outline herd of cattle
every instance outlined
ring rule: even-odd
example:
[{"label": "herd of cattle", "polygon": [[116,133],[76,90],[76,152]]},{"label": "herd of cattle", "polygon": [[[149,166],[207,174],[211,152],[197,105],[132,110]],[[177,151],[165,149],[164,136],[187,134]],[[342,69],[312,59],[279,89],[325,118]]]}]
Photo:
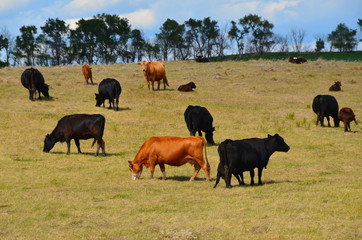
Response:
[{"label": "herd of cattle", "polygon": [[[151,137],[144,142],[133,161],[129,161],[129,167],[132,173],[132,179],[140,178],[143,167],[150,168],[150,177],[153,177],[155,166],[159,164],[162,174],[162,178],[166,180],[165,165],[178,166],[188,163],[194,165],[195,171],[190,180],[191,181],[195,178],[201,168],[206,172],[206,180],[210,180],[210,165],[207,158],[206,149],[206,142],[211,145],[215,144],[213,137],[214,128],[212,115],[205,107],[189,105],[184,113],[184,118],[191,137]],[[254,185],[254,169],[258,168],[258,185],[262,184],[261,178],[263,169],[267,167],[270,156],[276,151],[287,152],[290,148],[281,136],[276,134],[273,136],[269,135],[265,138],[255,138],[239,140],[234,140],[227,139],[219,144],[218,151],[220,160],[217,170],[217,176],[214,188],[218,185],[220,177],[224,179],[227,188],[231,188],[231,176],[235,176],[240,185],[244,185],[243,172],[250,171],[251,185]],[[70,154],[70,142],[73,138],[80,154],[81,152],[79,139],[94,139],[92,146],[97,142],[96,157],[102,147],[102,155],[105,155],[105,143],[102,138],[104,132],[105,120],[104,116],[97,114],[90,115],[86,114],[75,114],[62,117],[53,131],[45,136],[43,152],[49,152],[57,142],[67,142],[67,154]],[[329,116],[333,118],[335,127],[339,127],[339,122],[343,121],[345,131],[351,131],[350,122],[354,121],[358,124],[351,108],[339,108],[337,100],[332,95],[318,95],[313,100],[312,109],[317,115],[317,126],[319,121],[323,128],[325,116],[330,127]],[[98,87],[98,95],[96,92],[96,106],[105,106],[105,100],[109,99],[109,108],[118,111],[119,97],[122,90],[120,83],[115,79],[108,78],[101,81]],[[25,70],[21,76],[21,84],[29,90],[29,99],[34,100],[33,95],[38,91],[40,100],[42,93],[45,97],[49,97],[49,87],[45,82],[43,76],[37,69],[31,68]],[[154,91],[154,81],[158,82],[158,90],[162,79],[165,89],[168,84],[165,68],[163,62],[144,62],[138,63],[141,67],[149,89],[151,84]],[[89,80],[93,84],[91,68],[86,64],[81,68],[87,85]],[[192,91],[196,86],[194,82],[179,86],[178,91]],[[328,89],[332,91],[341,91],[341,82],[337,82]],[[205,140],[202,136],[202,130],[205,134]],[[289,61],[296,60],[290,57]],[[199,136],[195,136],[197,131]]]}]

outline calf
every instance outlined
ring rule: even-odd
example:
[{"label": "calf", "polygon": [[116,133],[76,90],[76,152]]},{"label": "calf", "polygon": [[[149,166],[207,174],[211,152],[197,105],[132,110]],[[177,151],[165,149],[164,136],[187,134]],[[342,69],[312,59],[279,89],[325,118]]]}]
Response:
[{"label": "calf", "polygon": [[104,130],[105,122],[105,117],[99,114],[90,115],[84,114],[74,114],[65,116],[59,120],[57,125],[50,135],[47,134],[44,141],[44,146],[43,151],[48,152],[52,149],[57,142],[67,142],[67,155],[71,154],[70,153],[70,142],[73,138],[75,142],[78,149],[78,153],[81,153],[79,139],[87,139],[94,138],[92,148],[97,140],[97,149],[95,155],[97,156],[101,147],[102,149],[102,155],[105,156],[105,144],[102,138]]},{"label": "calf", "polygon": [[209,59],[202,56],[197,56],[195,60],[197,61],[195,62],[203,62],[204,63],[209,62]]},{"label": "calf", "polygon": [[182,85],[181,85],[178,87],[178,91],[182,91],[186,92],[193,91],[193,88],[196,88],[196,86],[194,82],[189,82],[188,84]]},{"label": "calf", "polygon": [[344,124],[344,132],[351,131],[350,122],[354,120],[357,126],[358,124],[355,118],[355,115],[352,109],[350,108],[344,107],[346,108],[342,108],[338,113],[338,117],[340,121],[341,120]]},{"label": "calf", "polygon": [[201,130],[205,132],[205,137],[208,143],[212,145],[216,144],[215,143],[213,139],[213,133],[216,129],[212,126],[213,120],[213,119],[211,115],[208,110],[204,107],[199,106],[195,106],[189,105],[185,111],[184,114],[185,121],[188,129],[190,133],[190,136],[195,136],[196,132],[198,132],[199,136],[202,136]]},{"label": "calf", "polygon": [[333,118],[335,127],[339,127],[338,110],[339,109],[337,100],[333,96],[329,95],[317,95],[313,100],[312,107],[313,111],[317,114],[317,119],[316,124],[317,126],[319,121],[320,122],[322,127],[324,127],[324,117],[326,117],[328,122],[328,126],[331,127],[329,117],[330,116]]},{"label": "calf", "polygon": [[[119,82],[117,80],[108,78],[103,80],[102,81],[98,87],[98,95],[97,93],[95,94],[96,98],[96,106],[98,107],[102,105],[103,103],[103,107],[105,107],[105,103],[104,103],[106,99],[109,99],[109,109],[111,109],[112,107],[111,105],[113,104],[113,109],[113,110],[118,111],[119,97],[121,93],[121,86]],[[115,103],[116,100],[116,105]]]},{"label": "calf", "polygon": [[[288,152],[290,148],[284,141],[282,137],[277,134],[273,136],[270,135],[266,138],[255,138],[240,140],[226,140],[219,145],[218,150],[220,161],[218,168],[216,183],[215,182],[214,189],[218,184],[221,176],[225,180],[227,188],[231,188],[231,175],[235,176],[239,182],[239,185],[244,184],[243,175],[243,171],[249,171],[251,178],[251,185],[254,185],[254,168],[258,168],[258,185],[262,184],[261,180],[263,168],[266,168],[270,157],[275,151]],[[242,181],[241,182],[238,176],[241,176]]]},{"label": "calf", "polygon": [[341,91],[341,82],[339,81],[335,81],[335,82],[329,89],[329,91]]},{"label": "calf", "polygon": [[32,68],[28,68],[22,73],[21,78],[21,82],[23,86],[29,90],[29,98],[30,100],[34,100],[33,95],[37,93],[35,92],[38,91],[39,97],[41,100],[40,91],[45,97],[49,97],[49,87],[45,82],[42,74],[36,69]]},{"label": "calf", "polygon": [[88,83],[88,81],[90,78],[92,85],[94,84],[92,78],[92,71],[91,69],[93,68],[89,67],[90,66],[86,64],[82,66],[82,72],[84,76],[86,83],[87,85]]},{"label": "calf", "polygon": [[294,57],[290,57],[289,60],[290,63],[299,64],[301,64],[307,62],[307,60],[303,58]]},{"label": "calf", "polygon": [[[165,168],[165,164],[173,166],[180,166],[189,163],[194,165],[195,171],[193,175],[190,179],[190,181],[194,180],[201,168],[205,171],[207,180],[210,180],[210,167],[206,153],[206,141],[201,137],[176,137],[165,136],[161,137],[152,137],[146,140],[138,152],[134,160],[129,162],[129,167],[132,173],[132,179],[135,180],[140,178],[142,171],[144,165],[146,168],[150,167],[150,178],[153,178],[155,167],[158,163],[162,172],[162,178],[166,180]],[[203,160],[205,156],[206,162]],[[204,149],[204,155],[202,154]]]}]

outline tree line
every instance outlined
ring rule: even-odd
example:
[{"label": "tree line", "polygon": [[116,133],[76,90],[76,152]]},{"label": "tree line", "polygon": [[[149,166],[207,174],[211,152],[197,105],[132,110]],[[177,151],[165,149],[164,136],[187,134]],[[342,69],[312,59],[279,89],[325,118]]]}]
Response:
[{"label": "tree line", "polygon": [[[127,18],[121,18],[117,15],[111,15],[103,13],[95,16],[91,19],[80,19],[75,29],[70,29],[66,22],[57,18],[47,20],[44,26],[40,27],[41,32],[33,25],[20,27],[20,36],[12,37],[7,29],[3,28],[0,34],[0,50],[5,56],[4,61],[0,61],[0,66],[18,65],[37,66],[50,66],[74,64],[111,64],[121,62],[127,63],[146,60],[184,60],[199,56],[224,58],[226,49],[241,56],[246,53],[254,53],[260,56],[269,51],[289,52],[292,48],[294,52],[301,52],[306,31],[302,29],[291,29],[290,33],[284,36],[273,33],[273,24],[259,16],[254,14],[247,15],[237,21],[232,21],[221,29],[217,22],[209,17],[200,20],[191,18],[180,25],[176,20],[168,19],[164,22],[153,39],[146,39],[141,30],[132,28]],[[316,46],[315,51],[322,51],[325,47],[325,41],[329,42],[330,51],[337,50],[341,52],[351,51],[358,45],[357,30],[349,28],[342,23],[326,37],[322,36],[316,36]],[[362,20],[358,18],[359,31],[362,29]]]}]

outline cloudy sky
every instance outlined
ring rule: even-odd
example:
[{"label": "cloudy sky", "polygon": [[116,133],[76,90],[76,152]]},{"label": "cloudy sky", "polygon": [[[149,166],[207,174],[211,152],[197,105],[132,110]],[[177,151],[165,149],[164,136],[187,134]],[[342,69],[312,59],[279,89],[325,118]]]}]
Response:
[{"label": "cloudy sky", "polygon": [[314,42],[314,35],[326,35],[333,31],[339,23],[345,23],[349,28],[356,29],[358,18],[362,18],[362,0],[356,0],[176,0],[51,0],[0,0],[0,29],[6,27],[13,36],[19,35],[19,28],[26,25],[44,26],[46,20],[50,18],[58,18],[65,21],[71,25],[81,18],[91,18],[99,13],[116,14],[128,18],[132,27],[142,30],[146,37],[153,37],[159,30],[162,24],[169,18],[175,20],[180,24],[190,18],[201,19],[209,16],[213,20],[217,20],[220,28],[224,28],[232,20],[236,21],[248,14],[256,14],[274,24],[273,32],[283,35],[288,34],[292,28],[306,31],[305,42]]}]

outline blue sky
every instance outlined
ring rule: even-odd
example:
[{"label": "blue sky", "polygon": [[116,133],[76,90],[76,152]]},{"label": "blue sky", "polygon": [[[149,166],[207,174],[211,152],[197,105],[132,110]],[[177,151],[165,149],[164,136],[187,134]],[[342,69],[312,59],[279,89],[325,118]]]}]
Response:
[{"label": "blue sky", "polygon": [[[58,18],[67,22],[72,26],[79,18],[90,18],[99,13],[116,14],[128,18],[132,27],[142,30],[146,38],[151,37],[158,33],[161,26],[168,18],[175,20],[180,24],[190,18],[199,19],[209,17],[213,20],[217,20],[220,28],[224,28],[232,20],[236,21],[248,14],[256,14],[274,24],[273,32],[283,35],[288,34],[292,28],[299,30],[305,30],[306,34],[304,42],[312,44],[315,40],[316,35],[326,35],[333,31],[339,23],[345,23],[349,28],[356,29],[358,18],[362,18],[362,0],[238,0],[130,0],[47,0],[0,0],[0,30],[5,27],[14,36],[20,35],[19,28],[24,25],[33,25],[38,27],[43,26],[48,18]],[[362,49],[361,44],[358,50]]]}]

